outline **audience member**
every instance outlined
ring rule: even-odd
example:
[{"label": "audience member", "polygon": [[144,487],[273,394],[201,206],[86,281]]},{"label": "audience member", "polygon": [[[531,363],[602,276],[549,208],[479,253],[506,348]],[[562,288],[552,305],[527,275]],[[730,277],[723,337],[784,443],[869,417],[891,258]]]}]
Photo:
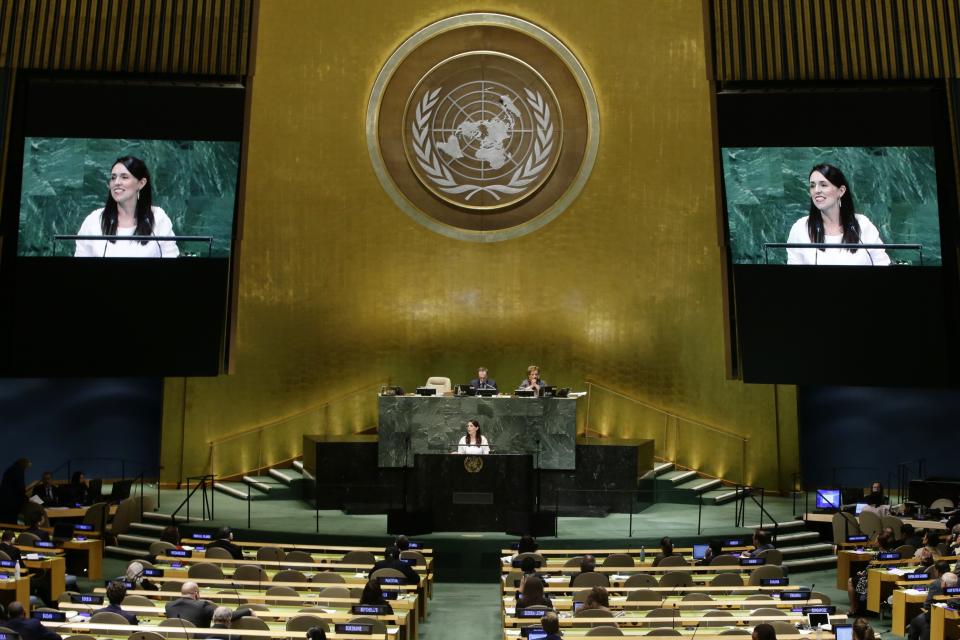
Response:
[{"label": "audience member", "polygon": [[371,570],[371,573],[383,568],[389,568],[401,571],[410,585],[420,585],[420,576],[411,566],[401,560],[397,549],[394,545],[390,545],[385,548],[383,560],[376,562]]},{"label": "audience member", "polygon": [[874,481],[871,485],[870,493],[864,497],[863,502],[875,508],[889,503],[889,498],[884,493],[882,484],[878,481]]},{"label": "audience member", "polygon": [[49,541],[50,537],[48,532],[40,527],[46,514],[41,510],[28,510],[25,514],[25,523],[27,527],[25,531],[38,537],[38,539],[45,541]]},{"label": "audience member", "polygon": [[[233,612],[229,607],[223,606],[217,606],[213,613],[211,629],[217,629],[226,630],[231,628]],[[234,636],[228,633],[212,633],[205,636],[206,640],[233,640]]]},{"label": "audience member", "polygon": [[181,545],[181,536],[178,528],[175,524],[166,526],[161,533],[160,540],[174,545],[179,548]]},{"label": "audience member", "polygon": [[762,623],[755,626],[752,635],[752,640],[776,640],[776,632],[772,625],[768,623]]},{"label": "audience member", "polygon": [[140,590],[155,591],[159,591],[159,586],[144,576],[144,565],[138,561],[131,561],[128,565],[124,577],[125,581],[133,585],[132,589]]},{"label": "audience member", "polygon": [[367,605],[384,605],[390,614],[394,613],[392,607],[384,597],[379,582],[375,579],[370,578],[365,584],[360,599],[360,604]]},{"label": "audience member", "polygon": [[[165,608],[166,618],[180,618],[191,621],[196,627],[209,628],[216,605],[210,601],[201,599],[199,587],[196,582],[188,581],[181,588],[181,597],[166,604]],[[232,612],[232,620],[251,614],[251,609],[244,607]]]},{"label": "audience member", "polygon": [[15,633],[19,634],[22,640],[62,640],[60,635],[49,629],[42,624],[40,620],[26,617],[26,613],[22,603],[15,601],[9,605],[7,612],[8,618],[3,625]]},{"label": "audience member", "polygon": [[568,586],[572,587],[576,578],[585,573],[591,573],[596,571],[596,561],[593,555],[584,555],[580,564],[579,574],[574,574],[570,579]]},{"label": "audience member", "polygon": [[929,584],[924,606],[924,610],[910,621],[907,628],[907,639],[912,640],[930,640],[930,608],[938,595],[943,595],[945,588],[956,586],[958,581],[957,573],[946,572],[938,576]]},{"label": "audience member", "polygon": [[0,551],[4,552],[10,559],[22,565],[21,560],[21,552],[14,544],[16,536],[14,531],[8,530],[4,530],[0,536]]},{"label": "audience member", "polygon": [[598,610],[609,611],[609,599],[607,589],[601,586],[594,586],[591,589],[583,605],[580,610]]},{"label": "audience member", "polygon": [[535,539],[528,534],[523,536],[522,536],[518,544],[517,554],[528,553],[534,553],[538,551],[538,545]]},{"label": "audience member", "polygon": [[409,540],[407,536],[401,534],[396,537],[394,545],[401,553],[404,551],[409,550],[410,546]]},{"label": "audience member", "polygon": [[853,640],[875,640],[875,633],[872,627],[865,618],[860,617],[856,619],[852,626],[853,636]]},{"label": "audience member", "polygon": [[775,547],[772,543],[772,537],[769,531],[758,529],[753,533],[753,542],[754,550],[748,553],[748,557],[758,557],[763,552],[768,550],[775,549]]},{"label": "audience member", "polygon": [[930,530],[926,530],[922,539],[922,547],[918,548],[914,555],[915,559],[921,559],[921,555],[924,550],[928,550],[930,552],[930,556],[936,561],[941,555],[938,545],[940,544],[939,534],[937,532]]},{"label": "audience member", "polygon": [[722,541],[715,539],[711,539],[708,544],[708,548],[703,559],[696,563],[703,566],[709,565],[715,558],[724,555]]},{"label": "audience member", "polygon": [[560,631],[559,618],[556,612],[552,611],[548,611],[541,619],[541,627],[547,634],[544,640],[561,640],[562,638]]},{"label": "audience member", "polygon": [[89,486],[83,471],[78,470],[72,474],[70,483],[61,489],[62,502],[71,506],[76,505],[84,505],[89,504]]},{"label": "audience member", "polygon": [[26,471],[31,465],[30,460],[26,458],[20,458],[5,470],[0,481],[0,522],[16,524],[20,513],[24,504],[27,500],[25,475]]},{"label": "audience member", "polygon": [[95,613],[103,611],[115,613],[125,618],[131,625],[138,625],[139,621],[134,613],[124,611],[121,607],[127,591],[123,583],[119,581],[112,581],[107,585],[106,594],[109,604],[106,606],[94,612]]},{"label": "audience member", "polygon": [[549,607],[553,606],[551,601],[544,593],[544,583],[538,578],[534,576],[524,577],[521,582],[520,592],[516,599],[515,607],[519,609],[531,606],[539,605]]},{"label": "audience member", "polygon": [[902,539],[899,541],[901,545],[905,544],[913,547],[916,549],[923,546],[922,537],[917,534],[913,526],[908,523],[903,523],[901,526],[901,533]]},{"label": "audience member", "polygon": [[667,557],[678,555],[674,553],[674,548],[670,537],[664,536],[660,542],[660,547],[661,551],[655,556],[652,564],[654,567],[659,566],[660,562]]},{"label": "audience member", "polygon": [[319,627],[312,627],[306,631],[306,636],[307,640],[326,640],[326,633],[323,628]]},{"label": "audience member", "polygon": [[53,483],[53,479],[51,471],[44,471],[42,475],[41,480],[33,489],[32,495],[41,499],[45,507],[57,505],[59,500],[57,487]]},{"label": "audience member", "polygon": [[231,557],[235,560],[243,560],[242,548],[233,543],[233,533],[229,526],[224,526],[219,528],[215,535],[215,539],[207,545],[207,548],[221,548],[230,553]]}]

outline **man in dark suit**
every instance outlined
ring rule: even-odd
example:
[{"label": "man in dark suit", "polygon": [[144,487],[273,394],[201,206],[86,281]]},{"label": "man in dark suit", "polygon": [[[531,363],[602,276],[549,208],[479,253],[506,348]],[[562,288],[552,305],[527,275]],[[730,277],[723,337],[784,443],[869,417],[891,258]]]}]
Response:
[{"label": "man in dark suit", "polygon": [[477,372],[478,377],[470,381],[470,386],[475,389],[489,389],[498,390],[496,381],[488,377],[488,370],[484,367],[480,367]]},{"label": "man in dark suit", "polygon": [[58,505],[57,487],[53,484],[52,473],[48,471],[43,472],[41,482],[36,485],[33,490],[33,496],[39,497],[43,502],[44,507]]},{"label": "man in dark suit", "polygon": [[8,619],[3,625],[19,635],[24,640],[62,640],[60,635],[49,629],[43,626],[40,620],[29,618],[26,617],[24,608],[21,603],[14,601],[9,606],[7,611],[8,615]]},{"label": "man in dark suit", "polygon": [[227,550],[235,560],[243,560],[242,549],[238,546],[232,543],[233,535],[231,530],[228,526],[223,526],[216,533],[216,539],[207,545],[207,548],[221,548]]},{"label": "man in dark suit", "polygon": [[548,635],[546,636],[545,640],[561,640],[559,620],[557,613],[549,610],[541,619],[541,626]]},{"label": "man in dark suit", "polygon": [[572,587],[576,578],[580,575],[587,573],[596,572],[596,561],[594,556],[589,554],[582,557],[580,567],[580,574],[575,574],[570,577],[569,586]]},{"label": "man in dark suit", "polygon": [[408,564],[400,560],[399,553],[394,545],[390,545],[385,548],[384,560],[377,562],[372,568],[371,573],[383,568],[389,568],[397,570],[403,573],[409,584],[416,585],[420,585],[420,578],[416,571]]},{"label": "man in dark suit", "polygon": [[771,541],[772,537],[770,533],[761,529],[757,529],[753,536],[753,540],[754,550],[748,554],[748,557],[758,557],[762,552],[775,548]]},{"label": "man in dark suit", "polygon": [[[200,599],[199,586],[194,582],[188,581],[181,587],[181,597],[166,604],[165,611],[167,618],[180,618],[192,622],[196,627],[209,628],[217,606],[209,601]],[[243,607],[232,613],[231,619],[235,620],[246,615],[251,615],[251,609]]]},{"label": "man in dark suit", "polygon": [[30,460],[22,457],[12,464],[3,474],[0,484],[0,522],[16,524],[18,516],[26,500],[26,491],[25,472],[30,466]]},{"label": "man in dark suit", "polygon": [[4,552],[10,559],[20,563],[21,557],[21,552],[15,545],[14,547],[15,536],[14,532],[10,530],[4,530],[0,539],[0,551]]},{"label": "man in dark suit", "polygon": [[125,611],[121,608],[121,604],[126,596],[126,588],[123,583],[116,581],[111,581],[107,587],[106,593],[109,605],[94,612],[97,613],[103,611],[115,613],[123,617],[132,625],[138,625],[139,621],[134,613]]}]

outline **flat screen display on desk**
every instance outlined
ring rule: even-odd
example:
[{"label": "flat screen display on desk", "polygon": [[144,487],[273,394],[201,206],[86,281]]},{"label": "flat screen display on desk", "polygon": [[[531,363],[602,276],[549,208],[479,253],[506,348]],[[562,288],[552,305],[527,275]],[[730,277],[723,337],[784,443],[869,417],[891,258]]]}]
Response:
[{"label": "flat screen display on desk", "polygon": [[[721,212],[719,219],[725,237],[724,270],[727,275],[730,372],[747,382],[806,384],[878,385],[941,385],[960,379],[955,363],[960,351],[960,287],[953,248],[958,241],[957,198],[948,99],[940,84],[885,86],[803,84],[791,85],[723,84],[717,95]],[[859,344],[884,344],[878,351],[863,349],[856,354],[827,354],[818,331],[826,312],[832,325],[847,328]]]},{"label": "flat screen display on desk", "polygon": [[816,491],[816,509],[839,509],[841,502],[839,489],[821,489]]}]

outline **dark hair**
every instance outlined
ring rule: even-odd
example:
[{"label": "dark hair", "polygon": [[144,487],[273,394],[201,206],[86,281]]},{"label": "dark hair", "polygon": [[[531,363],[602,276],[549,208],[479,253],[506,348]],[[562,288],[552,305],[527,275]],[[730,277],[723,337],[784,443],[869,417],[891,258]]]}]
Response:
[{"label": "dark hair", "polygon": [[861,617],[856,619],[853,625],[853,637],[857,640],[874,640],[875,636],[873,628],[864,618]]},{"label": "dark hair", "polygon": [[883,485],[880,481],[872,481],[871,484],[870,489],[871,487],[871,494],[873,491],[873,485],[878,485],[879,489],[878,493],[882,495],[884,490]]},{"label": "dark hair", "polygon": [[[138,180],[146,178],[146,183],[139,191],[137,198],[135,214],[136,224],[135,235],[151,235],[155,221],[152,209],[152,181],[146,165],[143,160],[129,155],[118,158],[110,167],[121,164]],[[108,187],[108,192],[105,205],[101,217],[101,229],[103,235],[116,235],[118,224],[118,207]],[[148,241],[140,241],[144,246]]]},{"label": "dark hair", "polygon": [[9,604],[7,609],[8,619],[14,619],[26,616],[25,615],[25,610],[23,605],[18,601],[14,601]]},{"label": "dark hair", "polygon": [[549,634],[555,634],[559,633],[559,618],[556,612],[552,611],[548,611],[541,619],[541,628]]},{"label": "dark hair", "polygon": [[536,552],[538,550],[538,546],[534,537],[528,534],[521,537],[517,549],[518,553]]},{"label": "dark hair", "polygon": [[928,530],[925,532],[926,546],[936,547],[940,542],[940,538],[938,533],[932,530]]},{"label": "dark hair", "polygon": [[753,635],[759,640],[776,640],[776,633],[774,627],[768,623],[761,623],[754,628]]},{"label": "dark hair", "polygon": [[592,586],[584,604],[584,608],[595,608],[597,605],[609,608],[609,599],[607,589],[601,586]]},{"label": "dark hair", "polygon": [[771,534],[765,530],[759,529],[755,531],[754,537],[757,543],[757,546],[761,546],[770,543],[771,539]]},{"label": "dark hair", "polygon": [[480,425],[479,421],[475,419],[470,419],[467,424],[474,424],[477,428],[476,434],[474,436],[472,444],[471,441],[471,437],[468,430],[465,437],[465,444],[475,446],[481,446],[482,442],[482,437]]},{"label": "dark hair", "polygon": [[84,472],[80,470],[73,472],[70,483],[73,485],[80,484],[80,477],[84,476]]},{"label": "dark hair", "polygon": [[916,533],[912,524],[906,523],[901,524],[901,533],[907,535]]},{"label": "dark hair", "polygon": [[232,533],[232,532],[229,526],[221,526],[217,531],[215,535],[215,539],[229,539]]},{"label": "dark hair", "polygon": [[544,595],[544,586],[542,581],[536,576],[530,575],[525,578],[521,595],[521,603],[523,607],[538,605],[545,605],[550,606]]},{"label": "dark hair", "polygon": [[880,550],[892,550],[895,545],[895,537],[890,531],[882,531],[878,536],[877,541]]},{"label": "dark hair", "polygon": [[[840,223],[843,229],[842,243],[851,244],[859,244],[861,230],[855,216],[855,204],[851,189],[843,172],[838,168],[830,164],[822,163],[814,166],[807,175],[809,176],[818,171],[832,184],[837,187],[845,187],[845,191],[839,200],[840,214]],[[808,235],[812,243],[825,243],[825,231],[821,212],[811,199],[807,223]],[[851,252],[856,253],[857,249],[852,247]]]},{"label": "dark hair", "polygon": [[521,571],[525,574],[531,574],[535,572],[536,568],[536,559],[532,556],[528,555],[521,559]]},{"label": "dark hair", "polygon": [[400,534],[395,539],[395,545],[399,551],[405,551],[409,549],[409,540],[407,536]]},{"label": "dark hair", "polygon": [[323,628],[319,627],[312,627],[307,630],[306,635],[307,640],[326,640],[326,633]]},{"label": "dark hair", "polygon": [[12,530],[4,530],[0,536],[0,540],[5,542],[14,539],[15,535]]},{"label": "dark hair", "polygon": [[389,560],[390,559],[395,559],[399,557],[399,552],[396,546],[391,544],[386,546],[384,551],[385,559]]},{"label": "dark hair", "polygon": [[114,580],[107,585],[106,594],[111,605],[120,605],[124,599],[127,591],[125,586],[121,581]]},{"label": "dark hair", "polygon": [[712,557],[716,557],[723,554],[723,546],[722,541],[715,539],[711,539],[708,544],[711,551]]},{"label": "dark hair", "polygon": [[585,555],[582,559],[580,565],[580,572],[591,572],[595,571],[596,567],[596,561],[593,555]]},{"label": "dark hair", "polygon": [[179,546],[180,542],[180,536],[178,527],[175,525],[169,525],[163,529],[159,540]]},{"label": "dark hair", "polygon": [[660,545],[661,550],[665,556],[673,555],[673,544],[671,538],[667,536],[663,536],[665,537],[661,538]]},{"label": "dark hair", "polygon": [[360,604],[372,605],[387,604],[382,594],[382,590],[378,580],[371,577],[364,586],[360,600]]},{"label": "dark hair", "polygon": [[942,560],[937,562],[934,565],[936,568],[939,576],[941,577],[945,574],[950,572],[951,570],[948,562]]}]

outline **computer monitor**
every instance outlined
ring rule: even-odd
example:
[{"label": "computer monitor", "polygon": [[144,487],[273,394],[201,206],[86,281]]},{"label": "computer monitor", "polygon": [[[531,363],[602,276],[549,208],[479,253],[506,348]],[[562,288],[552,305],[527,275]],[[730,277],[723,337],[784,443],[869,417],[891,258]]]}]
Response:
[{"label": "computer monitor", "polygon": [[693,544],[693,558],[697,560],[701,560],[705,558],[707,551],[709,548],[709,544]]},{"label": "computer monitor", "polygon": [[839,489],[821,489],[816,491],[816,508],[821,509],[839,509],[841,504]]},{"label": "computer monitor", "polygon": [[119,502],[130,497],[133,480],[121,480],[113,483],[110,496],[110,502]]},{"label": "computer monitor", "polygon": [[834,624],[832,627],[834,635],[836,640],[852,640],[853,637],[852,624]]},{"label": "computer monitor", "polygon": [[816,629],[820,627],[829,623],[829,613],[808,613],[807,615],[808,621],[810,628]]},{"label": "computer monitor", "polygon": [[101,501],[102,493],[102,478],[94,478],[88,481],[88,489],[87,493],[88,497],[88,501],[92,504]]},{"label": "computer monitor", "polygon": [[857,503],[855,506],[855,511],[856,515],[860,515],[865,508],[870,505],[863,503]]}]

